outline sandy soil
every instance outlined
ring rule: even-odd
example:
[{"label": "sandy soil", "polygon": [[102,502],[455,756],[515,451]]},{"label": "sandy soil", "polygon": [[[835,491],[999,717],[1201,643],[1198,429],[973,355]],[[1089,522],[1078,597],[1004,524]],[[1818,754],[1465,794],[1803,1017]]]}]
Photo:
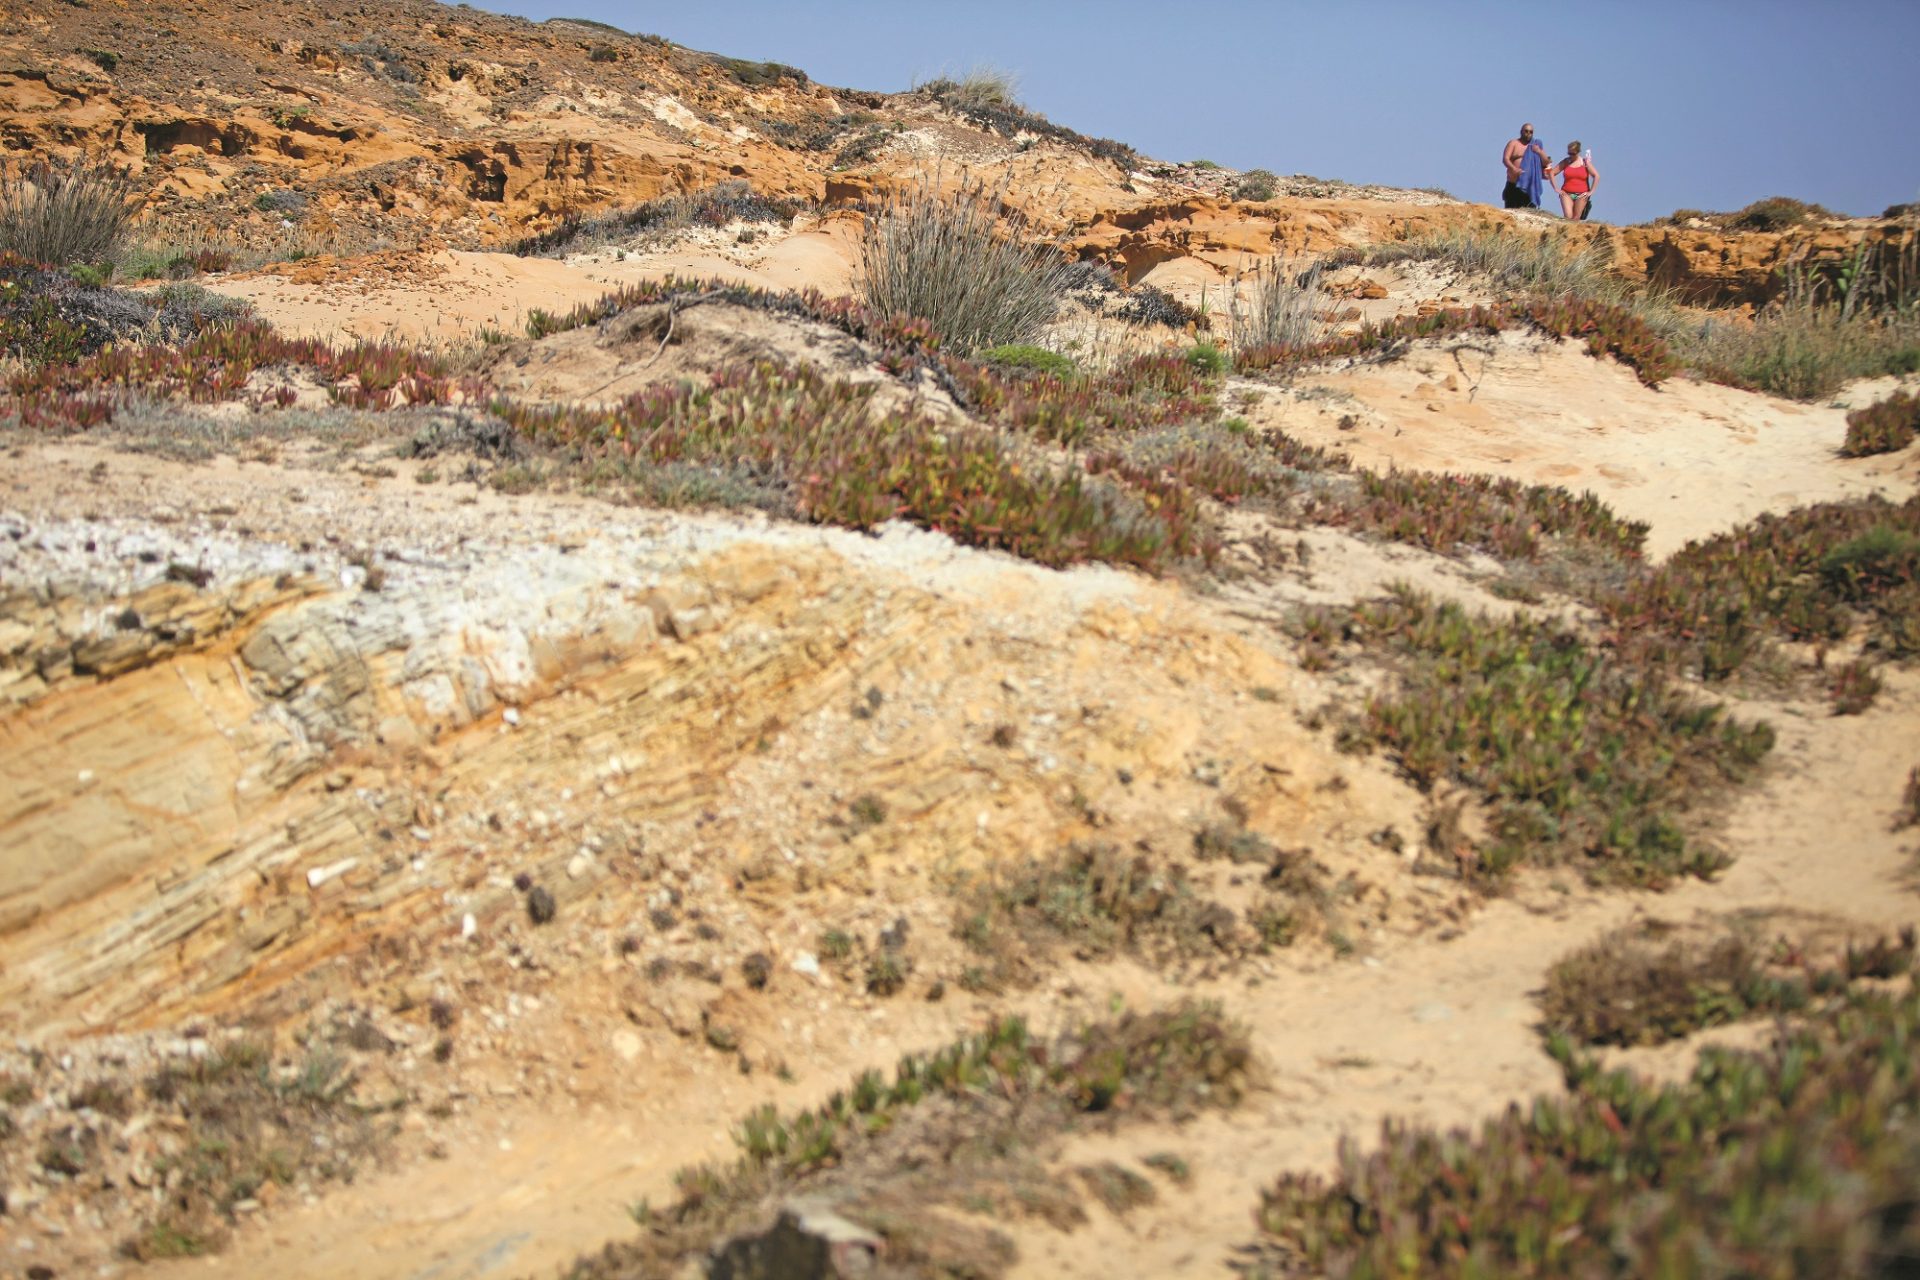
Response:
[{"label": "sandy soil", "polygon": [[[1453,936],[1392,940],[1359,961],[1295,983],[1270,983],[1225,997],[1248,1019],[1272,1075],[1272,1091],[1241,1110],[1187,1126],[1074,1143],[1062,1164],[1110,1158],[1132,1163],[1157,1150],[1172,1150],[1190,1161],[1194,1182],[1120,1221],[1094,1208],[1094,1226],[1068,1235],[1034,1227],[1020,1233],[1022,1277],[1102,1277],[1118,1255],[1139,1275],[1220,1276],[1250,1231],[1259,1191],[1283,1169],[1330,1167],[1342,1138],[1370,1141],[1387,1118],[1413,1118],[1444,1126],[1467,1125],[1498,1113],[1508,1102],[1559,1088],[1558,1070],[1540,1049],[1533,997],[1554,959],[1632,920],[1705,921],[1733,916],[1780,921],[1779,932],[1867,937],[1911,924],[1916,914],[1913,839],[1888,831],[1896,796],[1920,750],[1920,679],[1908,671],[1889,683],[1892,696],[1856,725],[1817,706],[1777,705],[1763,711],[1782,736],[1763,784],[1731,805],[1721,838],[1738,861],[1714,883],[1690,882],[1660,894],[1598,894],[1550,876],[1531,876],[1511,899],[1490,903]],[[1685,1046],[1663,1050],[1670,1069],[1692,1061]],[[1836,812],[1834,796],[1860,798]]]},{"label": "sandy soil", "polygon": [[[1061,975],[1085,989],[1078,1002],[1049,993],[1039,1025],[1058,1025],[1122,999],[1141,1008],[1186,994],[1217,997],[1253,1027],[1269,1084],[1238,1110],[1180,1126],[1154,1126],[1074,1139],[1058,1158],[1062,1169],[1109,1158],[1138,1169],[1145,1155],[1170,1150],[1191,1165],[1192,1184],[1178,1189],[1155,1177],[1160,1201],[1120,1219],[1090,1205],[1091,1223],[1070,1233],[1015,1223],[1022,1277],[1108,1277],[1121,1256],[1130,1276],[1225,1276],[1237,1246],[1250,1239],[1259,1190],[1283,1169],[1329,1165],[1342,1137],[1370,1138],[1389,1116],[1460,1125],[1497,1113],[1509,1100],[1557,1088],[1558,1071],[1540,1050],[1532,998],[1553,959],[1637,917],[1696,921],[1735,914],[1790,917],[1797,934],[1812,916],[1828,930],[1862,938],[1912,922],[1911,844],[1887,832],[1894,796],[1920,750],[1920,678],[1900,676],[1870,715],[1852,724],[1811,706],[1775,706],[1768,717],[1783,734],[1766,782],[1733,809],[1725,840],[1739,860],[1717,883],[1691,883],[1665,894],[1598,894],[1558,876],[1529,876],[1510,898],[1488,904],[1451,931],[1384,940],[1351,959],[1231,982],[1176,986],[1130,966]],[[840,1086],[861,1067],[889,1065],[898,1050],[940,1044],[950,1020],[912,1006],[861,1052],[816,1062],[795,1085],[775,1089],[723,1077],[653,1080],[639,1106],[504,1109],[444,1160],[378,1175],[246,1233],[226,1256],[155,1269],[157,1276],[362,1275],[410,1279],[543,1274],[603,1240],[630,1233],[624,1207],[641,1197],[668,1200],[676,1166],[729,1154],[722,1121],[766,1100],[798,1105]],[[1840,794],[1864,798],[1843,815],[1823,801]]]},{"label": "sandy soil", "polygon": [[[1594,892],[1568,876],[1529,875],[1509,898],[1471,907],[1387,865],[1379,867],[1403,927],[1371,930],[1351,957],[1293,951],[1231,976],[1174,981],[1131,964],[1066,966],[1043,988],[1000,1002],[955,995],[940,1004],[787,997],[754,1016],[793,1077],[742,1076],[730,1060],[647,1036],[633,1057],[607,1050],[628,1026],[615,1011],[568,993],[593,982],[561,980],[512,1043],[461,1080],[465,1101],[453,1122],[412,1122],[392,1163],[304,1205],[283,1204],[242,1228],[228,1253],[149,1268],[151,1275],[436,1278],[543,1274],[631,1228],[625,1209],[636,1200],[670,1201],[675,1168],[730,1154],[729,1124],[761,1101],[806,1106],[866,1066],[887,1067],[904,1051],[939,1045],[993,1008],[1025,1009],[1041,1028],[1191,994],[1217,997],[1254,1028],[1267,1085],[1238,1111],[1181,1126],[1157,1125],[1076,1138],[1056,1157],[1060,1168],[1172,1150],[1194,1169],[1188,1188],[1159,1183],[1159,1203],[1118,1220],[1094,1205],[1091,1224],[1069,1234],[1015,1223],[1024,1276],[1102,1276],[1123,1255],[1136,1274],[1218,1276],[1247,1237],[1259,1188],[1283,1168],[1324,1166],[1341,1136],[1368,1136],[1389,1115],[1463,1124],[1556,1081],[1534,1033],[1532,993],[1553,959],[1605,930],[1642,915],[1685,921],[1738,913],[1813,915],[1829,930],[1864,937],[1913,918],[1909,842],[1887,830],[1904,771],[1920,756],[1920,677],[1895,672],[1875,709],[1853,721],[1808,704],[1748,707],[1776,724],[1782,740],[1761,785],[1728,807],[1721,833],[1739,861],[1718,882],[1641,895]],[[529,535],[579,546],[598,522],[598,503],[568,498],[507,498],[341,468],[317,473],[291,455],[279,464],[188,466],[81,445],[42,448],[13,490],[16,507],[89,505],[100,520],[131,519],[157,503],[182,514],[244,492],[226,518],[258,537],[293,538],[315,521],[384,541],[406,534],[449,548],[513,522]],[[1269,620],[1285,599],[1355,598],[1396,577],[1482,601],[1473,564],[1314,532],[1313,572],[1185,603],[1183,627],[1269,648],[1277,665],[1289,658]],[[949,550],[924,564],[964,600],[1006,575],[1116,598],[1170,590],[1109,573],[1050,575],[992,557]],[[1350,766],[1370,821],[1415,821],[1378,760]],[[993,668],[996,678],[1021,681],[1052,642],[1033,616]],[[905,565],[923,556],[828,532],[803,537]],[[1289,704],[1310,707],[1332,692],[1297,670],[1286,674]],[[1018,609],[1019,588],[991,590],[997,610]],[[833,898],[807,900],[795,937]],[[709,541],[735,522],[701,518]],[[1723,487],[1702,492],[1734,505],[1744,496]],[[686,518],[646,517],[664,531]],[[748,525],[724,537],[766,537]]]},{"label": "sandy soil", "polygon": [[1649,554],[1657,557],[1770,510],[1879,493],[1903,498],[1920,480],[1920,453],[1913,450],[1861,459],[1839,457],[1847,409],[1883,398],[1895,384],[1889,379],[1857,384],[1830,404],[1806,405],[1680,377],[1647,389],[1627,366],[1590,356],[1574,344],[1513,332],[1422,346],[1404,360],[1306,374],[1291,397],[1269,397],[1255,419],[1310,443],[1345,449],[1364,467],[1489,474],[1598,494],[1617,514],[1650,523]]},{"label": "sandy soil", "polygon": [[[742,224],[710,231],[690,231],[646,252],[599,250],[559,259],[464,251],[386,254],[376,264],[328,259],[282,265],[250,274],[210,278],[205,283],[214,291],[250,302],[259,314],[282,332],[337,341],[392,339],[455,347],[475,345],[485,330],[518,336],[532,311],[563,312],[626,285],[669,277],[721,280],[777,290],[814,289],[833,296],[849,291],[857,248],[856,233],[845,219],[831,219],[791,231],[767,234],[764,227]],[[742,231],[765,237],[740,242]]]},{"label": "sandy soil", "polygon": [[[1012,1010],[1042,1031],[1198,994],[1251,1027],[1261,1084],[1241,1107],[1183,1124],[1089,1125],[1044,1154],[1064,1184],[1083,1163],[1174,1153],[1193,1175],[1122,1219],[1097,1205],[1074,1232],[1013,1220],[1021,1277],[1227,1277],[1264,1186],[1396,1118],[1466,1125],[1558,1080],[1533,1026],[1545,970],[1565,952],[1638,918],[1706,925],[1733,915],[1800,938],[1870,937],[1920,918],[1920,837],[1889,822],[1920,749],[1920,670],[1887,667],[1879,700],[1856,718],[1811,701],[1744,701],[1780,738],[1758,779],[1699,820],[1735,860],[1722,876],[1656,894],[1593,890],[1571,872],[1531,871],[1490,900],[1420,866],[1426,802],[1379,756],[1344,755],[1320,710],[1357,702],[1380,673],[1313,670],[1278,624],[1295,604],[1354,602],[1400,581],[1495,612],[1501,566],[1227,512],[1220,574],[1197,583],[1088,567],[1058,574],[895,525],[869,536],[725,512],[671,513],[485,484],[492,458],[393,456],[402,440],[459,437],[461,413],[417,411],[345,426],[312,384],[285,416],[151,406],[88,438],[0,437],[0,1067],[13,1139],[0,1153],[0,1275],[412,1280],[547,1276],[634,1227],[630,1206],[671,1204],[678,1167],[733,1156],[732,1124],[763,1102],[796,1109]],[[119,153],[154,195],[148,230],[266,244],[502,244],[567,210],[616,208],[732,179],[841,208],[782,227],[734,223],[549,259],[429,248],[306,260],[202,280],[290,334],[474,350],[513,395],[591,400],[769,353],[873,378],[871,355],[834,332],[722,307],[526,342],[526,320],[669,274],[844,296],[857,278],[858,200],[929,172],[1006,176],[1008,199],[1086,253],[1205,312],[1218,335],[1237,272],[1443,229],[1556,225],[1430,194],[1283,178],[1276,201],[1231,202],[1231,171],[1110,162],[1053,141],[989,134],[923,97],[853,94],[635,40],[606,61],[594,28],[541,27],[414,0],[383,5],[406,76],[336,54],[325,6],[72,2],[0,32],[0,123],[25,151]],[[1772,509],[1920,487],[1920,451],[1839,459],[1846,409],[1886,394],[1887,380],[1808,406],[1676,379],[1658,391],[1570,344],[1511,334],[1421,346],[1396,362],[1322,370],[1289,387],[1236,382],[1252,424],[1349,451],[1360,465],[1485,473],[1588,490],[1650,527],[1653,557]],[[351,1057],[365,1096],[406,1100],[393,1149],[346,1185],[251,1191],[225,1253],[140,1266],[116,1249],[165,1196],[174,1114],[98,1118],[99,1165],[64,1176],[18,1135],[65,1122],[90,1071],[136,1080],[234,1028],[317,1045],[346,1017],[395,1038]],[[1172,853],[1224,813],[1346,881],[1323,931],[1278,951],[1169,967],[1064,959],[1033,988],[996,997],[964,990],[951,878],[1086,839]],[[1912,219],[1736,236],[1711,227],[1590,228],[1622,274],[1730,305],[1773,297],[1783,268],[1913,243]],[[1429,263],[1336,272],[1330,324],[1492,300]],[[827,926],[866,940],[910,922],[912,985],[888,999],[821,957]],[[1083,312],[1051,335],[1092,368],[1203,329],[1120,333]],[[837,160],[856,132],[773,146],[859,112],[884,132],[867,163]],[[1755,1043],[1753,1024],[1635,1055],[1642,1070],[1675,1075],[1700,1041]],[[79,661],[76,640],[157,646],[116,675]],[[1238,869],[1209,863],[1207,893],[1245,906]],[[885,791],[887,820],[849,825],[850,802]],[[557,916],[530,922],[533,882],[557,891]]]},{"label": "sandy soil", "polygon": [[[1746,703],[1781,735],[1761,780],[1709,820],[1736,862],[1721,878],[1655,895],[1594,891],[1572,874],[1531,873],[1491,902],[1413,869],[1420,837],[1393,853],[1378,831],[1419,832],[1421,801],[1379,758],[1351,760],[1303,721],[1355,677],[1309,672],[1275,623],[1291,603],[1353,601],[1399,579],[1491,609],[1498,565],[1230,516],[1224,579],[1201,588],[1095,568],[1055,574],[903,529],[875,538],[723,514],[637,513],[569,495],[505,495],[386,456],[394,440],[273,443],[228,422],[246,457],[194,465],[92,442],[18,441],[1,500],[22,582],[85,569],[96,535],[151,537],[198,564],[241,543],[314,544],[334,573],[354,546],[380,546],[393,578],[382,601],[354,600],[354,625],[377,630],[383,613],[453,617],[483,658],[488,585],[547,573],[701,583],[713,629],[527,700],[525,732],[509,740],[500,714],[420,746],[366,747],[353,767],[414,785],[437,823],[474,828],[460,871],[502,889],[522,859],[566,866],[579,830],[519,820],[536,809],[589,820],[641,815],[688,897],[729,933],[672,956],[735,964],[742,941],[797,957],[830,919],[868,930],[910,914],[928,971],[958,963],[948,904],[928,872],[1100,830],[1173,846],[1229,793],[1275,838],[1297,839],[1362,884],[1349,955],[1314,946],[1175,977],[1130,963],[1065,963],[1038,988],[1006,997],[870,998],[852,980],[782,975],[762,999],[677,978],[634,996],[639,960],[615,949],[656,884],[586,880],[555,935],[533,942],[498,910],[469,949],[434,902],[417,961],[470,992],[479,1034],[445,1078],[420,1065],[446,1114],[411,1113],[392,1158],[347,1186],[247,1217],[225,1254],[147,1267],[150,1275],[428,1280],[545,1274],[633,1228],[627,1206],[671,1201],[676,1168],[731,1155],[730,1124],[759,1103],[808,1106],[866,1068],[947,1042],[994,1010],[1024,1010],[1041,1029],[1190,994],[1216,998],[1252,1027],[1265,1083],[1239,1110],[1190,1122],[1081,1133],[1050,1157],[1058,1168],[1172,1151],[1194,1176],[1121,1220],[1090,1204],[1091,1223],[1070,1233],[1016,1221],[1023,1276],[1185,1275],[1224,1277],[1263,1187],[1283,1169],[1326,1167],[1343,1137],[1368,1138],[1387,1117],[1466,1124],[1557,1081],[1532,1025],[1545,969],[1565,952],[1639,916],[1698,922],[1738,913],[1836,937],[1874,935],[1915,918],[1912,839],[1887,829],[1905,774],[1920,758],[1920,676],[1897,669],[1864,717],[1832,718],[1821,704]],[[1679,380],[1658,391],[1572,346],[1513,334],[1423,347],[1393,363],[1320,371],[1288,389],[1246,383],[1253,423],[1350,451],[1360,464],[1489,473],[1595,491],[1620,513],[1650,522],[1654,556],[1768,510],[1876,491],[1904,497],[1920,480],[1920,450],[1860,461],[1837,458],[1845,410],[1892,385],[1855,386],[1839,405],[1803,406]],[[411,333],[454,344],[652,274],[713,274],[760,283],[844,288],[852,258],[844,223],[761,242],[716,232],[624,261],[605,252],[564,262],[452,253],[297,268],[221,282],[282,327],[334,337]],[[646,327],[500,345],[493,376],[521,394],[592,398],[612,380],[687,373],[764,349],[860,373],[861,355],[830,334],[718,308],[689,311],[676,345]],[[185,707],[209,753],[246,741],[197,690],[231,662],[224,652],[144,674],[151,695]],[[574,790],[625,732],[671,763],[632,795]],[[856,846],[829,821],[861,787],[886,784],[926,801]],[[809,874],[774,890],[743,877],[753,853],[793,847]],[[702,1000],[741,1027],[753,1070],[701,1043]],[[1448,283],[1416,271],[1388,274],[1387,309],[1443,300]],[[994,721],[1017,713],[1025,736],[1005,761],[979,749]],[[352,969],[314,969],[316,990],[387,991]],[[882,682],[890,700],[856,722],[846,704]],[[404,916],[370,904],[353,926],[371,936]],[[85,1242],[39,1226],[38,1258]],[[410,727],[397,695],[381,728],[399,743]],[[4,1241],[4,1266],[28,1262],[25,1228]],[[736,725],[751,714],[770,725],[759,743]],[[33,762],[65,780],[85,761]],[[1290,553],[1270,563],[1260,548],[1278,536]],[[512,819],[487,835],[483,811]]]}]

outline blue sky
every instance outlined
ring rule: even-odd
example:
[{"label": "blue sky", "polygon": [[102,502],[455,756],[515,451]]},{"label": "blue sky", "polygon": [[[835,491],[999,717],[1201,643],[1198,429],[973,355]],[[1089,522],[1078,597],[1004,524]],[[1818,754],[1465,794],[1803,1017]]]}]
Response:
[{"label": "blue sky", "polygon": [[987,64],[1016,74],[1023,102],[1055,122],[1173,161],[1205,157],[1230,166],[1404,186],[1440,186],[1467,200],[1498,200],[1501,144],[1529,119],[1557,158],[1571,137],[1584,141],[1602,174],[1594,218],[1635,222],[1683,208],[1731,211],[1766,195],[1791,195],[1859,216],[1920,199],[1920,0],[1593,0],[1578,4],[1396,0],[1203,4],[1185,9],[1159,0],[978,0],[956,5],[914,0],[735,0],[703,4],[574,0],[491,0],[480,7],[533,18],[587,17],[725,55],[792,64],[828,85],[892,92],[939,74]]}]

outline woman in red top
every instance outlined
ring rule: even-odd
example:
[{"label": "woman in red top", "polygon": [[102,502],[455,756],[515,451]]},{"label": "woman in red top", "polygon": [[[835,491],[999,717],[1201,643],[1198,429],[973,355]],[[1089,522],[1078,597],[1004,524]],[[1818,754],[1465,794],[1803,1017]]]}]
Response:
[{"label": "woman in red top", "polygon": [[1597,185],[1598,174],[1589,157],[1583,155],[1581,142],[1573,141],[1568,144],[1568,155],[1551,170],[1560,198],[1564,217],[1570,220],[1585,220],[1590,210],[1591,194]]}]

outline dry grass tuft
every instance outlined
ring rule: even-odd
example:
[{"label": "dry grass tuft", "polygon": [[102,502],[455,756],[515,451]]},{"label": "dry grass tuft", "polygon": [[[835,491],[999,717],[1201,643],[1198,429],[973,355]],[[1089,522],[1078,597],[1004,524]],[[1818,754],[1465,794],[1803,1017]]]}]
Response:
[{"label": "dry grass tuft", "polygon": [[72,160],[62,165],[42,158],[8,172],[0,169],[0,254],[17,254],[32,262],[62,267],[80,264],[98,265],[111,262],[127,237],[134,211],[131,179],[108,161]]},{"label": "dry grass tuft", "polygon": [[1032,341],[1054,317],[1069,285],[1069,261],[1054,248],[1025,239],[1032,230],[1018,215],[1001,220],[1002,191],[965,178],[953,192],[940,191],[937,178],[924,178],[889,199],[868,220],[860,256],[860,290],[865,305],[880,316],[914,317],[928,322],[950,350],[963,355],[987,348]]},{"label": "dry grass tuft", "polygon": [[1318,263],[1297,274],[1275,256],[1256,268],[1250,275],[1237,280],[1228,293],[1228,331],[1235,352],[1269,347],[1304,348],[1319,344],[1331,330],[1321,316],[1328,304]]}]

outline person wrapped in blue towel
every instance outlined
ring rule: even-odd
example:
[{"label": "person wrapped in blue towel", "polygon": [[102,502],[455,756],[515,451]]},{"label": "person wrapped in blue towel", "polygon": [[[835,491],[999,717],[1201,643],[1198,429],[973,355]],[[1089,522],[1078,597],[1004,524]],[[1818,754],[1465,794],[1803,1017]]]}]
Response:
[{"label": "person wrapped in blue towel", "polygon": [[1522,124],[1518,137],[1506,143],[1503,153],[1506,180],[1503,192],[1503,203],[1506,208],[1539,208],[1545,176],[1549,162],[1544,146],[1535,140],[1533,124]]}]

